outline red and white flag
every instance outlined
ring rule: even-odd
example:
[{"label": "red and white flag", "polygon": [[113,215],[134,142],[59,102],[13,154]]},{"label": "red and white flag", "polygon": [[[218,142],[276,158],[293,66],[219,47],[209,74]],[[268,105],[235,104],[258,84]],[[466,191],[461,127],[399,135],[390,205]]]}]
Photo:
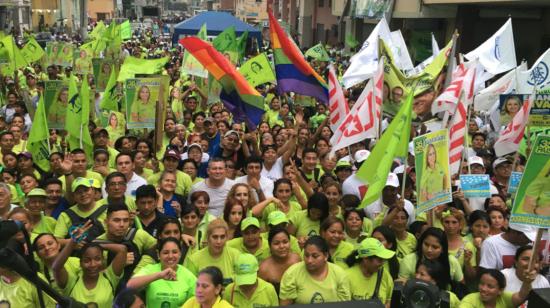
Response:
[{"label": "red and white flag", "polygon": [[462,155],[464,148],[464,137],[467,133],[467,115],[468,107],[472,102],[474,93],[475,81],[475,66],[468,68],[462,63],[455,72],[457,77],[447,88],[440,97],[445,95],[443,100],[446,107],[457,106],[451,110],[454,114],[449,125],[449,161],[451,174],[455,174],[459,172],[461,163]]},{"label": "red and white flag", "polygon": [[376,138],[378,134],[378,129],[380,121],[382,105],[383,85],[383,60],[380,60],[378,70],[373,78],[369,80],[362,93],[345,118],[334,132],[330,142],[333,146],[331,152],[334,153],[338,150],[369,138]]},{"label": "red and white flag", "polygon": [[451,114],[453,114],[457,108],[457,105],[460,99],[461,92],[463,92],[465,97],[469,98],[473,97],[473,93],[474,89],[472,85],[475,78],[475,72],[477,63],[471,62],[460,64],[452,74],[452,81],[442,93],[437,97],[432,105],[432,114],[438,114],[436,113],[447,111]]},{"label": "red and white flag", "polygon": [[329,67],[328,80],[329,78],[329,99],[330,127],[333,132],[337,130],[340,124],[342,123],[349,112],[350,111],[349,106],[345,97],[341,86],[337,78],[333,65],[331,64]]},{"label": "red and white flag", "polygon": [[516,114],[512,120],[502,132],[501,130],[500,136],[494,145],[494,149],[497,157],[500,157],[507,154],[515,152],[519,149],[519,145],[524,135],[525,127],[527,123],[530,110],[533,103],[534,95],[530,95],[528,100],[524,102],[524,103],[520,111]]}]

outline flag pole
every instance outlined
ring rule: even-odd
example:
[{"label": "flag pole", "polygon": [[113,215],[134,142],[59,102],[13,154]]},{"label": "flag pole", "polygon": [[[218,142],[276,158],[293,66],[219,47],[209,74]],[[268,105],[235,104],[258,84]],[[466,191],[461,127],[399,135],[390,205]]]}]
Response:
[{"label": "flag pole", "polygon": [[[471,117],[470,106],[471,105],[467,105],[466,111],[467,113],[467,121],[465,126],[466,130],[465,134],[464,135],[464,149],[461,164],[462,164],[468,153],[469,147],[468,142],[468,138],[469,134],[468,133],[468,129]],[[468,170],[468,174],[471,174],[471,168],[469,163],[467,163]],[[459,167],[459,175],[460,173],[461,167]]]}]

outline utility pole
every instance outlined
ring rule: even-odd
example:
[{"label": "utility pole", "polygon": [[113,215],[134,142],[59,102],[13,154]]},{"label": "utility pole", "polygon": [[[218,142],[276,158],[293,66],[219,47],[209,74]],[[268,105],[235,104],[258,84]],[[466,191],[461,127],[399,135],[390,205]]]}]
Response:
[{"label": "utility pole", "polygon": [[81,37],[83,41],[86,39],[87,35],[87,27],[88,23],[87,10],[87,0],[80,0],[80,23],[81,29],[80,27],[81,33]]}]

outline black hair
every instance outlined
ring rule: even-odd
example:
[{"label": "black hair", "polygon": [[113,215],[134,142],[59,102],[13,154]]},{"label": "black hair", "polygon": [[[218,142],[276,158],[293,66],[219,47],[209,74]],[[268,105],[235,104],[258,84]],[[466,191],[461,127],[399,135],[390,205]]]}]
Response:
[{"label": "black hair", "polygon": [[97,148],[99,149],[94,150],[93,155],[94,160],[97,156],[101,154],[105,154],[107,157],[108,158],[110,157],[110,153],[105,149],[101,148]]},{"label": "black hair", "polygon": [[107,207],[107,215],[108,217],[111,213],[119,211],[125,211],[129,212],[129,210],[125,203],[119,202],[117,203],[109,203]]},{"label": "black hair", "polygon": [[142,299],[141,298],[137,289],[126,288],[121,291],[118,294],[113,301],[113,308],[131,308],[134,303],[137,297],[138,298]]},{"label": "black hair", "polygon": [[289,185],[291,188],[292,191],[292,183],[289,179],[285,178],[279,178],[274,182],[273,191],[273,195],[275,195],[277,189],[280,185],[285,184]]},{"label": "black hair", "polygon": [[400,211],[405,213],[407,219],[408,219],[410,215],[409,214],[405,209],[405,208],[398,209],[400,208],[397,207],[393,207],[389,209],[387,213],[388,214],[395,210],[396,211]]},{"label": "black hair", "polygon": [[480,210],[476,210],[471,213],[470,214],[468,220],[468,224],[470,228],[474,225],[475,222],[481,219],[488,223],[490,226],[491,220],[490,222],[490,218],[487,212]]},{"label": "black hair", "polygon": [[127,181],[125,175],[123,173],[116,171],[113,172],[107,175],[107,177],[105,179],[105,185],[107,186],[113,179],[117,177],[121,177],[124,178],[124,182],[126,183]]},{"label": "black hair", "polygon": [[[390,250],[397,252],[397,246],[398,248],[397,240],[396,236],[394,232],[389,226],[382,225],[375,228],[371,233],[378,232],[384,237],[387,242],[391,244]],[[396,253],[392,258],[388,260],[390,274],[394,280],[398,278],[399,269],[400,265],[398,259],[398,254]]]},{"label": "black hair", "polygon": [[315,193],[309,197],[307,207],[308,218],[310,214],[311,209],[318,209],[322,211],[321,215],[320,222],[324,221],[329,215],[329,203],[328,199],[325,195],[324,193],[317,192]]},{"label": "black hair", "polygon": [[[195,113],[194,113],[192,117],[192,121],[195,122],[197,117],[199,116],[203,116],[201,117],[206,118],[206,114],[204,112],[200,111]],[[188,97],[188,99],[193,98],[195,97]],[[196,101],[196,98],[195,99]]]},{"label": "black hair", "polygon": [[168,224],[176,224],[181,234],[182,233],[182,227],[180,222],[178,219],[171,217],[167,217],[161,221],[158,227],[157,239],[161,237],[160,236],[164,229]]},{"label": "black hair", "polygon": [[349,216],[353,213],[356,213],[360,218],[362,220],[366,217],[365,213],[362,209],[358,209],[350,207],[351,208],[346,208],[343,216],[345,222]]},{"label": "black hair", "polygon": [[136,201],[141,198],[149,197],[153,197],[156,201],[158,197],[156,189],[154,186],[155,185],[148,184],[147,185],[143,185],[137,188],[136,193]]},{"label": "black hair", "polygon": [[[94,242],[86,242],[82,248],[78,251],[77,255],[81,260],[84,254],[87,250],[92,248],[96,248],[100,250],[100,252],[103,252],[103,249],[98,243]],[[102,255],[104,254],[100,253],[101,256],[104,256]]]},{"label": "black hair", "polygon": [[356,195],[350,194],[344,194],[340,199],[340,203],[342,206],[342,207],[346,209],[351,208],[356,208],[360,205],[361,201]]},{"label": "black hair", "polygon": [[166,244],[170,242],[175,243],[180,251],[181,253],[181,242],[177,239],[173,237],[167,237],[169,238],[158,239],[157,248],[157,250],[160,254],[160,252],[164,246]]},{"label": "black hair", "polygon": [[316,246],[321,252],[328,256],[329,254],[329,247],[327,243],[321,236],[317,235],[313,235],[307,239],[304,245],[304,252],[306,248],[306,247],[310,245]]},{"label": "black hair", "polygon": [[199,166],[197,162],[190,158],[188,158],[184,160],[181,163],[182,167],[183,166],[188,163],[192,163],[197,171],[199,168]]},{"label": "black hair", "polygon": [[273,150],[277,152],[277,146],[274,144],[269,144],[271,145],[267,145],[263,146],[262,151],[262,156],[266,151],[270,150]]},{"label": "black hair", "polygon": [[80,148],[78,148],[71,150],[70,154],[71,153],[73,155],[77,154],[81,154],[86,155],[86,154],[84,150]]},{"label": "black hair", "polygon": [[416,236],[416,235],[420,233],[423,227],[428,224],[424,221],[421,221],[417,220],[410,224],[408,232]]},{"label": "black hair", "polygon": [[318,156],[317,151],[313,148],[306,148],[303,150],[302,157],[304,157],[309,153],[313,153],[317,156]]},{"label": "black hair", "polygon": [[199,271],[197,277],[202,274],[204,274],[209,275],[211,279],[214,286],[223,286],[224,278],[223,279],[223,274],[219,268],[215,266],[208,266]]},{"label": "black hair", "polygon": [[487,274],[489,275],[496,280],[500,289],[505,289],[506,285],[506,279],[504,275],[501,271],[496,269],[491,269],[481,268],[480,278],[482,275]]},{"label": "black hair", "polygon": [[280,233],[284,233],[289,239],[290,241],[290,235],[288,231],[285,228],[281,227],[274,227],[269,230],[268,237],[268,242],[271,247],[272,242],[274,237]]},{"label": "black hair", "polygon": [[446,290],[447,286],[442,279],[438,279],[441,277],[445,276],[444,269],[442,264],[436,260],[432,260],[424,259],[417,263],[416,267],[416,271],[418,271],[418,268],[422,265],[426,268],[428,275],[430,275],[436,282],[437,287],[441,290]]},{"label": "black hair", "polygon": [[199,218],[200,216],[200,212],[198,208],[193,204],[186,204],[184,207],[183,205],[180,216],[181,217],[183,218],[186,214],[187,215],[191,213],[195,213]]},{"label": "black hair", "polygon": [[444,285],[449,285],[451,280],[450,273],[450,268],[448,250],[448,244],[447,237],[443,230],[435,227],[430,227],[422,234],[417,242],[416,252],[417,260],[416,267],[418,264],[424,258],[423,253],[423,244],[428,236],[432,236],[436,238],[441,246],[441,251],[440,255],[437,259],[443,267],[444,273],[439,277]]},{"label": "black hair", "polygon": [[57,242],[58,242],[57,238],[51,233],[41,233],[36,236],[37,237],[33,240],[32,244],[32,248],[34,251],[38,251],[37,243],[39,239],[45,236],[50,236]]},{"label": "black hair", "polygon": [[260,157],[256,156],[251,156],[248,158],[247,159],[245,164],[245,168],[248,167],[249,164],[255,163],[260,164],[261,167],[263,165],[263,161]]},{"label": "black hair", "polygon": [[134,162],[135,158],[135,152],[133,151],[131,152],[121,152],[116,155],[115,162],[118,162],[119,157],[126,156],[130,157],[131,161]]}]

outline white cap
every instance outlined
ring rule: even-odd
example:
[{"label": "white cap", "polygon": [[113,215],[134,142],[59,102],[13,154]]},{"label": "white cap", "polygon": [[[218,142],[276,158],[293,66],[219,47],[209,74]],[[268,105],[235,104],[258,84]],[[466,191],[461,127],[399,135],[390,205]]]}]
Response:
[{"label": "white cap", "polygon": [[398,177],[397,176],[395,173],[389,173],[387,179],[385,187],[386,186],[398,187],[400,186]]},{"label": "white cap", "polygon": [[503,163],[507,163],[511,164],[510,160],[504,157],[499,157],[501,158],[498,158],[494,161],[492,166],[494,170],[497,166]]},{"label": "white cap", "polygon": [[393,169],[393,173],[398,174],[403,174],[405,170],[405,166],[404,165],[401,165],[397,166],[397,167]]},{"label": "white cap", "polygon": [[524,234],[529,240],[534,242],[536,240],[537,228],[533,226],[520,224],[516,223],[510,223],[509,226],[510,228],[524,233]]},{"label": "white cap", "polygon": [[362,149],[357,151],[354,156],[356,162],[360,163],[364,161],[369,157],[370,153],[370,151]]},{"label": "white cap", "polygon": [[468,162],[468,163],[470,166],[474,164],[478,164],[484,167],[484,163],[482,158],[477,156],[476,156],[469,157]]}]

